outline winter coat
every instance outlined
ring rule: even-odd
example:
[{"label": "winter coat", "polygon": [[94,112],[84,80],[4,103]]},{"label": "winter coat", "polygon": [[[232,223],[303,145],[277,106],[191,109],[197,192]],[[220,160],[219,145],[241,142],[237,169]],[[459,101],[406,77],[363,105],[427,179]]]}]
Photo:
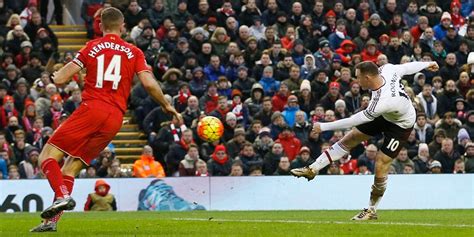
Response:
[{"label": "winter coat", "polygon": [[272,96],[278,91],[280,86],[280,82],[275,80],[276,79],[272,78],[262,77],[260,81],[259,80],[259,84],[261,84],[263,88],[265,96]]},{"label": "winter coat", "polygon": [[[299,106],[291,107],[286,106],[282,113],[282,115],[284,118],[287,124],[291,127],[293,127],[295,123],[296,117],[296,112],[299,111],[300,111]],[[305,120],[307,120],[307,117],[305,113]]]},{"label": "winter coat", "polygon": [[297,154],[298,154],[301,147],[301,142],[296,138],[294,134],[292,134],[289,136],[284,136],[283,134],[279,134],[278,138],[275,142],[281,143],[283,147],[283,149],[285,153],[288,157],[290,161],[290,162],[295,159]]},{"label": "winter coat", "polygon": [[435,154],[434,159],[440,162],[442,166],[442,172],[445,173],[453,173],[455,161],[461,157],[459,153],[457,151],[453,151],[453,154],[451,155],[446,154],[446,153],[441,150],[440,150]]},{"label": "winter coat", "polygon": [[273,175],[273,173],[277,170],[280,159],[283,155],[284,154],[278,155],[271,153],[273,152],[269,152],[265,155],[264,159],[263,168],[263,174],[266,175]]}]

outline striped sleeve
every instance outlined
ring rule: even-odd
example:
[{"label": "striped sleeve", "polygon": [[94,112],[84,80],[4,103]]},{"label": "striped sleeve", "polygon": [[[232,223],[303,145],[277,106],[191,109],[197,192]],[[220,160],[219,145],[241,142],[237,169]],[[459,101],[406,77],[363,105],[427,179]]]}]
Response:
[{"label": "striped sleeve", "polygon": [[345,129],[357,126],[361,124],[367,123],[382,115],[385,111],[384,107],[380,101],[381,94],[381,90],[378,90],[377,92],[366,109],[355,114],[348,118],[342,119],[327,123],[320,123],[321,129],[323,131],[327,131]]}]

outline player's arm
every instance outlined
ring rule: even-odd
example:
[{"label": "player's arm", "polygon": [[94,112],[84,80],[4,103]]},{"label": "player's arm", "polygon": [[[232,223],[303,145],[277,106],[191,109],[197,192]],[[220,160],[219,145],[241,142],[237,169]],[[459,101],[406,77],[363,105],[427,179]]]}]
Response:
[{"label": "player's arm", "polygon": [[317,132],[336,130],[345,129],[353,127],[373,121],[373,120],[389,110],[390,106],[385,105],[384,101],[379,98],[376,98],[371,100],[368,106],[365,110],[359,112],[347,118],[326,123],[314,123],[313,129]]},{"label": "player's arm", "polygon": [[161,105],[162,109],[166,112],[173,115],[175,117],[181,122],[183,121],[181,116],[175,109],[166,99],[159,85],[152,75],[149,71],[142,71],[138,73],[138,77],[145,89],[152,98]]},{"label": "player's arm", "polygon": [[437,71],[439,68],[437,62],[433,61],[429,62],[412,62],[398,65],[394,65],[395,71],[403,75],[410,75],[418,72],[424,69],[427,69],[431,71]]},{"label": "player's arm", "polygon": [[364,114],[364,110],[359,112],[347,118],[342,119],[331,122],[324,123],[316,123],[314,126],[315,132],[319,132],[335,130],[340,130],[349,128],[354,127],[371,121],[374,119],[368,117]]},{"label": "player's arm", "polygon": [[76,63],[70,62],[69,62],[58,71],[57,71],[53,73],[53,79],[54,83],[59,85],[64,84],[71,80],[74,75],[79,72],[82,68],[78,65]]}]

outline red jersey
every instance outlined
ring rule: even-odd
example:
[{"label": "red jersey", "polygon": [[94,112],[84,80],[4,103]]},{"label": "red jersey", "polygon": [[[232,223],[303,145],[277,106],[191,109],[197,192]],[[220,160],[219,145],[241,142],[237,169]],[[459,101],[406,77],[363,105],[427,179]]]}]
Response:
[{"label": "red jersey", "polygon": [[86,68],[87,72],[85,79],[85,87],[82,95],[84,103],[92,100],[104,102],[117,107],[125,113],[127,106],[127,100],[130,94],[133,78],[135,74],[144,71],[150,71],[142,51],[133,45],[126,42],[117,35],[109,34],[101,38],[90,41],[77,54],[73,62],[82,68]]}]

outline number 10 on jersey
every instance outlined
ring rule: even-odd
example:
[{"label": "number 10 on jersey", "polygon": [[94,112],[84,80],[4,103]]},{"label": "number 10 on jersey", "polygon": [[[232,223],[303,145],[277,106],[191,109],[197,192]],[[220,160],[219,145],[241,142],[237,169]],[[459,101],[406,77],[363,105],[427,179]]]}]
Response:
[{"label": "number 10 on jersey", "polygon": [[113,90],[117,90],[119,83],[121,79],[120,71],[121,69],[121,56],[117,55],[114,55],[110,61],[104,74],[105,62],[104,55],[101,55],[96,58],[97,60],[97,77],[96,88],[103,88],[103,84],[104,80],[113,82],[112,88]]}]

